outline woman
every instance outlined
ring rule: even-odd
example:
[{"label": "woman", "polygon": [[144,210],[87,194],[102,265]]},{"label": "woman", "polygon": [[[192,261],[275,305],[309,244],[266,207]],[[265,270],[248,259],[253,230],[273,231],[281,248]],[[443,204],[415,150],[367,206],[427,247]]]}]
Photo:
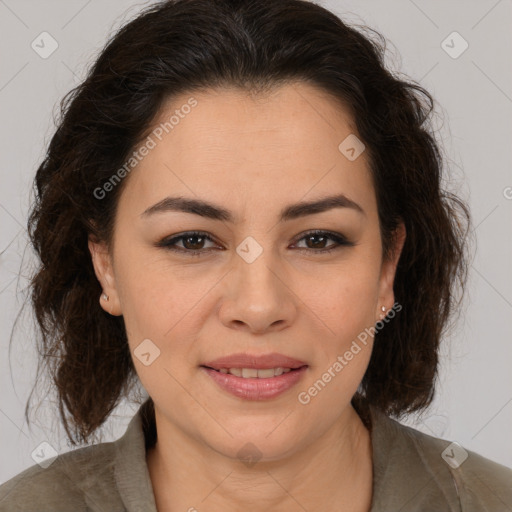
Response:
[{"label": "woman", "polygon": [[179,0],[154,4],[120,30],[103,51],[85,81],[66,99],[63,118],[36,175],[37,198],[29,220],[29,234],[42,263],[32,281],[33,303],[42,334],[42,366],[50,370],[59,395],[61,416],[71,443],[88,440],[138,378],[149,396],[132,420],[124,436],[114,443],[101,443],[60,455],[49,464],[33,466],[0,487],[0,510],[256,511],[343,510],[356,512],[421,511],[499,511],[512,507],[511,470],[453,443],[423,434],[392,419],[426,408],[432,402],[441,334],[456,306],[455,286],[463,287],[467,273],[466,238],[470,221],[466,204],[440,188],[442,163],[439,150],[428,124],[433,98],[419,86],[394,77],[383,65],[383,44],[362,36],[325,9],[307,1]]}]

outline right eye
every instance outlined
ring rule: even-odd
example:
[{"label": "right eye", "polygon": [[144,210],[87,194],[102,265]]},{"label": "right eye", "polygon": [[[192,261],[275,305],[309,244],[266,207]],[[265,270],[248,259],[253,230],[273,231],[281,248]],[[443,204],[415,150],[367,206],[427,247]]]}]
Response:
[{"label": "right eye", "polygon": [[[169,238],[165,238],[157,243],[157,246],[165,249],[182,253],[192,256],[199,256],[205,252],[210,252],[213,248],[204,249],[203,245],[205,241],[213,242],[213,240],[207,233],[194,231],[192,232],[188,232]],[[183,247],[176,246],[176,243],[181,241]]]}]

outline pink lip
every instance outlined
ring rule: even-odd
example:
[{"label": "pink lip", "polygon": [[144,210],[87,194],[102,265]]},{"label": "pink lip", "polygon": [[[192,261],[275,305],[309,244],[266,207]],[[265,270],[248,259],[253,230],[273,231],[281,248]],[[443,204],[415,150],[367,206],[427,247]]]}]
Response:
[{"label": "pink lip", "polygon": [[[307,370],[308,366],[303,366],[299,368],[275,377],[265,378],[244,378],[229,374],[224,374],[211,368],[201,367],[221,388],[237,397],[249,400],[261,400],[270,399],[278,396],[297,384]],[[249,366],[243,366],[245,369]],[[264,369],[260,365],[259,368]]]},{"label": "pink lip", "polygon": [[222,368],[248,368],[267,369],[280,367],[293,369],[308,365],[306,363],[278,353],[272,353],[260,355],[252,355],[244,353],[237,353],[226,357],[222,357],[202,364],[201,366],[212,368],[218,370]]}]

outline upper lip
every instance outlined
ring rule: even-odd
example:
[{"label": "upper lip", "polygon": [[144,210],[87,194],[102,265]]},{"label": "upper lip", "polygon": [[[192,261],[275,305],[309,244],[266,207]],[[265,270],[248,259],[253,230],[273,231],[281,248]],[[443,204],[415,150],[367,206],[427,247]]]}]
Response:
[{"label": "upper lip", "polygon": [[298,360],[278,353],[274,353],[255,355],[244,353],[238,353],[222,357],[202,364],[201,366],[209,367],[218,370],[222,368],[244,368],[267,369],[280,367],[293,369],[308,365],[303,362]]}]

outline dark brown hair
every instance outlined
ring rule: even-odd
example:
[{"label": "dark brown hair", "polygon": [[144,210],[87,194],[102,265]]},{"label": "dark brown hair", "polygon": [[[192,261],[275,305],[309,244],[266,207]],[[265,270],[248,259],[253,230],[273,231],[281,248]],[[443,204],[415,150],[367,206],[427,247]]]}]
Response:
[{"label": "dark brown hair", "polygon": [[35,199],[28,221],[29,237],[41,262],[31,281],[31,299],[41,333],[39,367],[48,370],[57,391],[61,417],[71,442],[84,441],[104,422],[136,379],[122,316],[112,317],[101,309],[98,300],[102,290],[94,272],[87,243],[89,234],[111,244],[117,203],[127,178],[100,199],[93,193],[119,169],[150,129],[164,102],[181,93],[215,87],[237,87],[254,92],[297,81],[309,82],[330,94],[351,109],[359,138],[366,144],[377,200],[384,258],[390,258],[396,224],[403,219],[407,235],[397,269],[394,286],[395,299],[403,308],[375,337],[373,353],[356,398],[396,417],[426,408],[432,401],[438,365],[438,347],[449,318],[461,301],[456,301],[455,284],[463,291],[468,267],[466,252],[470,220],[468,208],[461,199],[441,188],[443,159],[432,128],[433,98],[419,84],[389,72],[384,65],[386,41],[380,34],[366,27],[351,28],[329,11],[307,0],[174,0],[150,5],[109,40],[83,82],[63,98],[58,126],[35,178]]}]

